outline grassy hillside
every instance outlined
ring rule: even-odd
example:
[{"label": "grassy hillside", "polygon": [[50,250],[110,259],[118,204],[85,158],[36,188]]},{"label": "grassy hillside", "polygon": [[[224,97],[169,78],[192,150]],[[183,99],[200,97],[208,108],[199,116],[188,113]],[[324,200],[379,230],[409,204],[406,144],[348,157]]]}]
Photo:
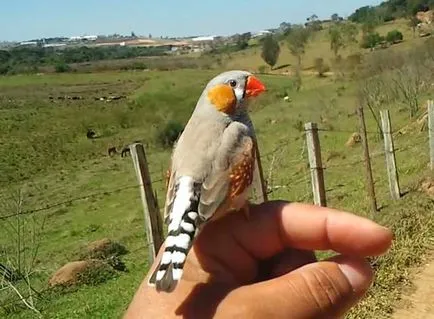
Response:
[{"label": "grassy hillside", "polygon": [[[317,32],[307,45],[306,52],[303,58],[303,68],[306,70],[314,68],[315,59],[321,57],[330,67],[333,63],[334,55],[330,47],[329,29],[325,25],[324,30]],[[224,60],[229,68],[243,68],[257,71],[260,66],[265,64],[261,57],[261,47],[257,46],[246,50],[237,52],[227,56]],[[404,42],[394,45],[394,50],[406,50],[419,43],[424,40],[418,37],[414,38],[412,30],[408,25],[408,20],[403,19],[399,19],[394,21],[383,24],[376,27],[375,31],[381,35],[386,36],[388,32],[397,29],[404,35]],[[281,53],[277,64],[275,73],[279,73],[293,69],[296,63],[296,59],[289,51],[286,41],[281,41]],[[343,58],[355,53],[360,53],[364,54],[369,53],[369,49],[360,49],[360,42],[362,38],[362,33],[360,25],[358,25],[359,33],[356,38],[358,42],[349,44],[339,52]],[[289,67],[279,68],[286,65]]]},{"label": "grassy hillside", "polygon": [[[218,70],[209,70],[184,70],[165,72],[114,72],[0,77],[0,195],[0,237],[1,263],[13,262],[19,254],[22,266],[30,264],[32,247],[39,242],[40,247],[29,279],[36,290],[44,292],[34,302],[46,318],[117,318],[121,316],[148,268],[141,202],[131,158],[106,155],[109,146],[121,147],[138,139],[145,144],[155,189],[162,208],[164,195],[163,178],[171,151],[158,145],[156,137],[168,121],[186,122],[204,85]],[[402,134],[396,134],[395,143],[398,169],[403,193],[409,193],[398,202],[390,201],[381,140],[378,135],[373,117],[367,112],[367,122],[378,201],[383,210],[376,214],[371,213],[364,189],[364,171],[361,146],[344,146],[352,133],[357,131],[358,119],[355,115],[359,83],[350,79],[324,78],[308,75],[303,77],[303,91],[292,91],[292,77],[279,75],[261,75],[269,91],[252,105],[252,117],[257,131],[264,169],[272,198],[312,202],[310,179],[303,129],[304,122],[317,122],[321,129],[320,136],[329,206],[349,210],[393,227],[398,239],[392,253],[374,263],[379,272],[377,282],[366,301],[350,314],[350,318],[384,318],[389,314],[402,286],[409,281],[406,269],[421,261],[434,233],[434,224],[429,214],[434,208],[431,200],[418,190],[421,179],[430,175],[427,166],[429,156],[427,131],[420,132],[417,126],[411,126]],[[54,271],[67,262],[80,259],[88,243],[106,237],[125,245],[129,252],[122,258],[129,272],[93,274],[92,281],[74,288],[48,290],[47,281]],[[23,307],[16,294],[6,287],[0,290],[0,314],[13,318],[35,318],[35,314]],[[398,100],[379,106],[390,109],[394,130],[416,122],[409,119],[405,103]],[[257,68],[262,63],[253,49],[233,56],[225,68]],[[305,58],[306,68],[315,57],[331,54],[323,31],[310,46]],[[127,95],[126,99],[107,102],[98,98],[112,95]],[[86,138],[87,128],[93,128],[99,137],[92,140]],[[425,90],[417,96],[421,103],[432,96]],[[284,52],[279,63],[292,63],[290,55]],[[22,281],[16,285],[27,297],[29,293]],[[283,101],[284,92],[290,92],[291,103]],[[409,43],[405,42],[388,50],[395,50]],[[4,218],[17,212],[24,215]],[[23,230],[19,237],[16,232],[17,228]],[[75,101],[64,96],[79,97]]]}]

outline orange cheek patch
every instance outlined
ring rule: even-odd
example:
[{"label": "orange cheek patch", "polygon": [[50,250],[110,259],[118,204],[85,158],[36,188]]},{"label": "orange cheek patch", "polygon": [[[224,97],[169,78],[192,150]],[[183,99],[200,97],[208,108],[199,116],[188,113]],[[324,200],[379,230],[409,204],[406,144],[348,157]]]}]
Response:
[{"label": "orange cheek patch", "polygon": [[222,84],[216,86],[208,91],[208,98],[213,105],[215,106],[218,111],[228,114],[232,113],[234,111],[236,104],[236,98],[232,88],[227,85]]}]

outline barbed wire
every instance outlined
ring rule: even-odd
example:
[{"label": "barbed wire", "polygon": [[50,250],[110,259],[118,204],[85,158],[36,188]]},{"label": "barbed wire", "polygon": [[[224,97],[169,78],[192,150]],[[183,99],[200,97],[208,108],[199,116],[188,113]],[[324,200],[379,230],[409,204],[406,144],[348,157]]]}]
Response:
[{"label": "barbed wire", "polygon": [[[317,131],[322,132],[342,133],[348,134],[359,133],[359,131],[357,130],[352,131],[331,129],[322,128],[318,128]],[[382,135],[382,133],[380,132],[366,131],[367,134],[371,134]],[[305,132],[308,131],[310,130],[305,130]]]},{"label": "barbed wire", "polygon": [[[328,169],[338,167],[344,167],[356,165],[362,163],[363,163],[367,160],[363,159],[362,159],[348,163],[343,163],[331,165],[327,165],[322,168],[324,169]],[[372,159],[383,155],[386,153],[383,151],[379,152],[378,152],[370,154],[370,159]]]},{"label": "barbed wire", "polygon": [[[121,187],[112,190],[108,190],[77,197],[71,198],[52,204],[48,204],[43,207],[25,211],[18,213],[0,216],[0,220],[4,220],[21,215],[28,215],[47,210],[60,206],[82,200],[103,195],[107,195],[141,186],[138,184]],[[331,168],[353,166],[365,162],[365,158],[347,163],[342,163],[331,165],[326,165],[322,168],[325,170]],[[261,156],[262,157],[266,157],[271,155],[282,149],[282,147],[289,145],[292,141],[282,141],[271,151]],[[159,175],[160,176],[165,173],[161,171],[153,171],[149,174],[151,175],[152,184],[159,183],[165,181],[165,177],[155,179],[154,177]],[[395,152],[401,152],[413,148],[415,148],[422,144],[426,144],[426,140],[421,142],[403,147],[395,148]],[[293,160],[284,162],[285,167],[287,164],[300,163],[304,160],[303,154],[304,156],[305,146],[303,142],[302,152],[301,150],[300,158]],[[370,157],[371,159],[386,154],[382,151],[372,154]],[[302,180],[295,182],[292,181],[284,185],[280,185],[280,188],[284,188],[291,184],[296,184],[303,181]],[[337,132],[343,132],[345,131],[333,130],[328,130],[320,129],[324,131]],[[297,172],[291,176],[290,179],[301,173]],[[274,191],[272,189],[270,193]]]},{"label": "barbed wire", "polygon": [[3,216],[0,216],[0,220],[5,220],[14,217],[22,215],[28,215],[44,211],[64,205],[83,200],[104,195],[109,195],[118,192],[138,187],[141,185],[137,184],[135,185],[126,186],[107,191],[109,190],[96,193],[89,194],[82,196],[72,198],[59,202],[53,204],[49,204],[43,207],[38,208],[17,213]]}]

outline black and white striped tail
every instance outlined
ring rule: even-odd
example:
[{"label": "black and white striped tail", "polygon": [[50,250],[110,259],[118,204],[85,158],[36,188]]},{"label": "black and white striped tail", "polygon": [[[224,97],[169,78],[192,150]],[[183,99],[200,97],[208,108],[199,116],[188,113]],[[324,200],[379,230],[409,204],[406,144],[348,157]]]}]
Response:
[{"label": "black and white striped tail", "polygon": [[173,205],[170,214],[170,222],[168,228],[168,235],[165,242],[165,249],[161,258],[159,266],[152,275],[149,280],[149,284],[155,284],[157,291],[171,291],[176,287],[177,283],[182,277],[183,267],[188,253],[191,247],[196,232],[197,226],[199,198],[197,187],[192,178],[185,176],[179,179],[175,187],[175,195]]}]

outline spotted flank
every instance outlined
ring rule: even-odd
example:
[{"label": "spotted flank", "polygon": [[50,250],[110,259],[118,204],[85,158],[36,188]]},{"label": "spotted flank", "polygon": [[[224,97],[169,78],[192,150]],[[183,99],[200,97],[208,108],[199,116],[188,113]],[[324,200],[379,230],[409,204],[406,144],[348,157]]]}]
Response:
[{"label": "spotted flank", "polygon": [[195,235],[197,227],[199,198],[199,193],[200,185],[196,184],[191,177],[184,176],[179,178],[175,186],[175,194],[168,227],[168,235],[165,242],[165,249],[161,258],[159,266],[151,277],[148,283],[155,284],[157,291],[170,291],[174,289],[177,283],[181,278],[185,261]]}]

